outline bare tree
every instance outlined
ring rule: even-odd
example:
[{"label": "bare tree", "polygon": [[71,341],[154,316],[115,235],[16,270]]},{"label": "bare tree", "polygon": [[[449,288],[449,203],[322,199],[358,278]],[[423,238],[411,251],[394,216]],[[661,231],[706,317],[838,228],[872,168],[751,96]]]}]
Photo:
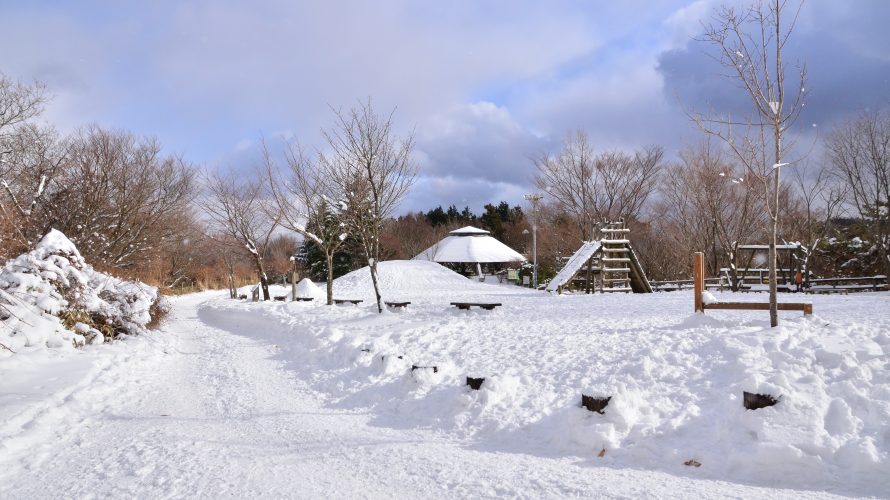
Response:
[{"label": "bare tree", "polygon": [[617,220],[621,218],[638,219],[645,205],[655,188],[663,157],[663,149],[657,146],[650,146],[630,153],[619,151],[607,151],[597,157],[595,170],[603,187],[597,190],[596,206],[601,217],[608,220]]},{"label": "bare tree", "polygon": [[831,175],[831,171],[822,164],[814,172],[809,168],[794,168],[792,177],[795,189],[794,193],[798,207],[797,211],[792,211],[790,229],[782,233],[795,234],[802,243],[804,253],[802,266],[804,286],[809,286],[810,271],[815,265],[817,248],[832,228],[832,220],[837,217],[843,208],[843,203],[846,198],[846,186],[837,182],[836,178]]},{"label": "bare tree", "polygon": [[877,110],[862,112],[859,116],[838,127],[829,138],[827,142],[828,158],[832,163],[833,171],[847,184],[849,196],[847,200],[867,223],[871,238],[877,247],[882,264],[884,274],[890,276],[890,112]]},{"label": "bare tree", "polygon": [[798,69],[798,80],[786,96],[786,67],[782,59],[783,49],[793,32],[802,1],[791,12],[790,19],[786,20],[784,14],[788,11],[787,0],[771,0],[765,4],[759,3],[741,10],[730,7],[721,7],[716,12],[714,22],[706,27],[702,40],[716,48],[715,60],[724,68],[724,76],[738,83],[751,102],[751,114],[740,120],[728,115],[705,115],[695,112],[690,114],[695,123],[707,134],[720,138],[747,170],[747,178],[756,180],[763,185],[764,205],[769,217],[769,282],[770,322],[773,327],[778,325],[777,302],[776,249],[780,212],[780,172],[783,158],[790,145],[783,141],[786,132],[795,122],[803,106],[805,93],[806,67],[802,64]]},{"label": "bare tree", "polygon": [[383,311],[377,268],[381,254],[380,240],[384,224],[407,194],[415,179],[418,169],[411,156],[413,145],[413,135],[398,139],[392,129],[392,118],[394,111],[385,117],[375,114],[370,99],[345,113],[335,110],[335,125],[324,133],[331,152],[320,155],[320,164],[324,172],[336,185],[337,191],[342,194],[348,226],[360,243],[369,266],[379,313]]},{"label": "bare tree", "polygon": [[565,139],[561,150],[555,155],[543,154],[534,160],[538,173],[535,179],[536,186],[557,203],[562,210],[573,217],[581,233],[582,242],[593,238],[595,225],[599,217],[594,201],[596,188],[594,176],[595,162],[594,154],[586,133],[580,130]]},{"label": "bare tree", "polygon": [[314,245],[324,254],[326,263],[326,296],[328,305],[333,305],[334,256],[346,240],[347,232],[346,221],[338,201],[345,197],[338,190],[339,186],[317,162],[307,156],[298,144],[289,145],[287,153],[287,175],[282,176],[264,143],[263,154],[272,197],[273,209],[280,214],[282,226],[301,235]]},{"label": "bare tree", "polygon": [[5,134],[10,132],[16,125],[22,124],[41,114],[48,99],[44,83],[38,82],[30,84],[14,81],[0,73],[0,139]]},{"label": "bare tree", "polygon": [[264,300],[270,300],[269,282],[264,263],[266,249],[280,220],[280,215],[269,216],[273,211],[264,206],[267,200],[263,198],[265,182],[262,177],[249,180],[239,180],[233,171],[227,173],[217,172],[207,175],[205,183],[210,195],[202,202],[203,209],[212,222],[215,229],[229,237],[248,253],[253,262],[259,277]]},{"label": "bare tree", "polygon": [[411,259],[432,247],[445,236],[448,231],[457,228],[455,224],[449,224],[434,226],[430,224],[422,213],[409,213],[390,220],[386,224],[384,239],[391,242],[392,249],[399,259]]},{"label": "bare tree", "polygon": [[663,156],[661,147],[648,147],[632,153],[620,151],[606,151],[595,155],[585,132],[579,131],[566,138],[560,151],[555,155],[543,154],[534,160],[538,172],[535,180],[537,187],[558,203],[561,209],[575,218],[583,240],[593,239],[596,223],[602,219],[616,220],[622,217],[637,219],[654,189]]},{"label": "bare tree", "polygon": [[5,197],[0,203],[0,225],[6,229],[0,239],[6,251],[16,253],[26,250],[46,232],[51,221],[47,220],[45,207],[52,185],[63,170],[66,151],[66,146],[53,129],[40,127],[30,123],[17,126],[15,131],[5,134],[0,148],[6,149],[0,155],[0,189]]},{"label": "bare tree", "polygon": [[27,84],[11,80],[0,73],[0,236],[0,252],[6,257],[27,249],[40,235],[35,234],[34,227],[35,212],[44,196],[48,182],[57,171],[64,152],[56,133],[51,129],[35,125],[32,120],[41,114],[47,99],[45,87],[42,83]]},{"label": "bare tree", "polygon": [[162,154],[162,147],[156,139],[138,137],[126,131],[101,129],[95,125],[79,130],[70,142],[63,172],[55,177],[50,186],[48,218],[55,227],[68,235],[88,260],[107,268],[132,270],[160,257],[163,252],[188,235],[194,221],[190,205],[196,190],[193,167],[179,156]]},{"label": "bare tree", "polygon": [[725,159],[719,151],[712,147],[708,140],[695,147],[688,147],[680,152],[680,162],[671,166],[662,183],[659,224],[665,228],[663,234],[672,241],[671,246],[682,248],[686,256],[695,249],[710,248],[708,265],[714,275],[721,270],[721,263],[728,262],[730,278],[733,289],[737,289],[739,282],[733,263],[740,243],[756,234],[764,221],[763,213],[758,210],[760,197],[748,183],[740,169]]}]

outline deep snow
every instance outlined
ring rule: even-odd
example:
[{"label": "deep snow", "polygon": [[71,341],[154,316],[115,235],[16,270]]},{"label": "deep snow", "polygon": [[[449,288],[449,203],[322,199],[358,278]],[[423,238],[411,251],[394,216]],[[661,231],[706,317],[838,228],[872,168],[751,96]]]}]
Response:
[{"label": "deep snow", "polygon": [[[587,458],[607,450],[599,464],[689,473],[683,463],[691,459],[703,464],[693,475],[763,485],[877,495],[890,491],[890,306],[890,293],[806,298],[815,301],[813,318],[784,312],[779,329],[769,329],[765,315],[757,312],[710,312],[704,316],[693,314],[691,293],[602,296],[550,296],[515,287],[484,285],[427,262],[384,262],[379,266],[384,299],[413,301],[408,311],[376,315],[369,305],[329,309],[305,304],[242,304],[219,301],[208,306],[208,317],[236,322],[247,315],[301,367],[295,367],[338,408],[371,409],[379,426],[435,429],[506,451]],[[361,269],[335,282],[335,296],[371,299],[370,276]],[[776,407],[749,412],[742,407],[743,390],[781,397]],[[457,299],[502,302],[504,306],[493,311],[460,312],[447,304]],[[613,397],[604,415],[593,414],[579,407],[581,393]],[[487,377],[482,391],[472,393],[463,384],[466,376]],[[721,300],[765,300],[765,295],[724,293]],[[411,366],[437,366],[437,373],[424,369],[411,371]]]},{"label": "deep snow", "polygon": [[[890,488],[888,464],[890,293],[813,297],[815,316],[805,319],[797,313],[782,313],[782,327],[770,330],[762,313],[732,311],[693,315],[691,293],[551,296],[514,287],[481,284],[428,262],[381,262],[384,299],[413,301],[406,311],[377,314],[370,300],[359,306],[325,306],[320,303],[252,303],[229,300],[220,292],[176,298],[171,319],[160,332],[75,351],[46,350],[0,361],[0,497],[115,496],[186,497],[252,496],[487,497],[501,496],[750,497],[841,494],[886,496]],[[337,281],[335,298],[372,298],[367,270],[360,270]],[[778,406],[751,412],[741,408],[742,390],[782,395]],[[603,416],[578,408],[581,391],[613,397]],[[494,311],[459,311],[447,304],[453,300],[490,300],[505,304]],[[487,377],[481,391],[471,391],[462,384],[466,375]],[[750,294],[733,299],[762,300],[766,297]],[[691,458],[703,464],[697,468],[682,465]],[[411,365],[438,367],[412,371]]]},{"label": "deep snow", "polygon": [[[151,320],[150,309],[160,299],[158,289],[139,282],[126,281],[95,270],[87,264],[73,243],[62,232],[52,229],[38,243],[33,250],[7,262],[0,271],[0,343],[7,348],[0,352],[0,357],[7,356],[12,352],[20,353],[51,349],[71,349],[85,343],[102,344],[107,336],[143,333]],[[65,313],[77,313],[77,317],[89,322],[101,320],[102,324],[93,326],[81,321],[67,327],[59,317]],[[95,327],[104,329],[104,334]]]}]

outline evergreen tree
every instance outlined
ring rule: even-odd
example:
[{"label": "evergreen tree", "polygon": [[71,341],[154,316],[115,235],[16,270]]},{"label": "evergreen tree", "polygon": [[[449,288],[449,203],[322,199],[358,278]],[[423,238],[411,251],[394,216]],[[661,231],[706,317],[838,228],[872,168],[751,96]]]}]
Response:
[{"label": "evergreen tree", "polygon": [[434,227],[447,224],[449,221],[449,217],[440,205],[434,209],[426,213],[425,216],[429,222]]}]

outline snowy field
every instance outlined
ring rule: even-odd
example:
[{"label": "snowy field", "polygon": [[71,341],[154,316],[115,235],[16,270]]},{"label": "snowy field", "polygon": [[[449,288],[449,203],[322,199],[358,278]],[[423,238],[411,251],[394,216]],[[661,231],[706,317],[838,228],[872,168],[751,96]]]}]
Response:
[{"label": "snowy field", "polygon": [[[216,292],[176,298],[171,318],[160,331],[104,346],[0,359],[0,496],[8,498],[79,496],[216,497],[221,496],[456,497],[692,497],[889,496],[890,483],[890,293],[805,297],[814,303],[814,316],[780,312],[781,327],[769,330],[764,312],[709,311],[704,317],[692,314],[692,293],[552,296],[518,288],[475,283],[429,262],[383,262],[380,267],[385,300],[411,300],[408,310],[376,314],[367,270],[349,274],[336,282],[335,297],[365,299],[360,306],[323,307],[321,301],[253,303],[233,301]],[[749,412],[742,407],[742,391],[769,393],[781,399],[774,407]],[[602,415],[579,408],[581,392],[613,398]],[[504,304],[493,311],[460,311],[447,303],[477,300]],[[719,299],[767,300],[763,294],[717,294]],[[464,386],[465,376],[487,378],[480,391]],[[276,287],[272,294],[283,295],[290,288]]]}]

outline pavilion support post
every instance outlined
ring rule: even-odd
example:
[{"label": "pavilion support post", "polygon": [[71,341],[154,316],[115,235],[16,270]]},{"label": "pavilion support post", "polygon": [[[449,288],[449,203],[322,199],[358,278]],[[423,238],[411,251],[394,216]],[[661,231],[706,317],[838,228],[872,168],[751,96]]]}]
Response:
[{"label": "pavilion support post", "polygon": [[482,274],[481,263],[476,262],[476,268],[477,276],[481,278],[482,276]]},{"label": "pavilion support post", "polygon": [[695,297],[694,302],[695,312],[704,312],[703,294],[704,288],[704,257],[702,252],[696,252],[694,255],[693,269],[694,285],[694,291]]}]

